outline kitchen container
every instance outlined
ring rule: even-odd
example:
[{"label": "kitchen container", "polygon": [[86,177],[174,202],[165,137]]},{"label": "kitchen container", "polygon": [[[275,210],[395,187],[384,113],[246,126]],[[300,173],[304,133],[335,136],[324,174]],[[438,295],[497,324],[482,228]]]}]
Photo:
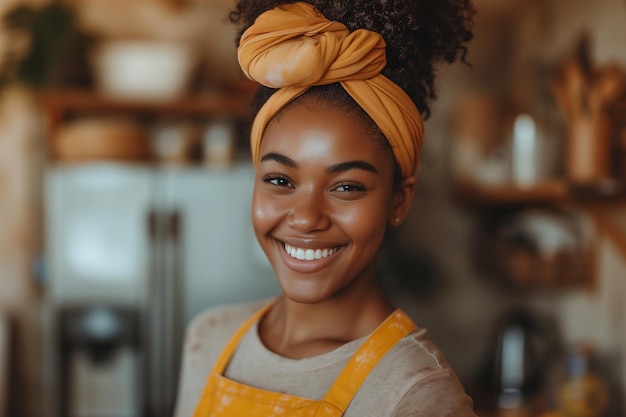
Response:
[{"label": "kitchen container", "polygon": [[122,118],[104,117],[85,117],[67,123],[60,127],[53,139],[52,151],[56,159],[60,162],[79,162],[101,160],[141,161],[149,158],[151,153],[149,137],[142,126],[135,121]]},{"label": "kitchen container", "polygon": [[550,365],[549,377],[546,392],[545,411],[536,417],[602,417],[625,416],[623,400],[624,389],[620,372],[621,355],[619,351],[600,346],[599,342],[596,338],[583,336],[566,341]]},{"label": "kitchen container", "polygon": [[186,93],[197,61],[197,55],[193,47],[187,43],[151,40],[111,40],[102,42],[96,49],[91,59],[98,90],[104,95],[117,98],[153,101],[162,101],[179,97]]},{"label": "kitchen container", "polygon": [[480,236],[476,248],[476,262],[481,271],[490,277],[515,288],[553,289],[558,288],[590,288],[593,283],[594,252],[588,236],[588,223],[575,212],[552,210],[527,209],[519,211],[488,225],[488,233]]},{"label": "kitchen container", "polygon": [[596,116],[582,115],[570,121],[566,159],[567,176],[570,181],[577,184],[592,183],[612,178],[613,174],[611,155],[613,147],[613,127],[609,119],[601,115]]},{"label": "kitchen container", "polygon": [[152,130],[151,136],[152,148],[152,152],[157,161],[164,164],[179,165],[184,165],[193,162],[194,151],[197,146],[200,139],[199,129],[190,121],[178,120],[165,120],[156,124]]},{"label": "kitchen container", "polygon": [[557,355],[561,343],[558,337],[557,330],[552,319],[526,307],[519,306],[506,311],[496,323],[493,349],[492,354],[493,361],[489,367],[490,380],[488,384],[495,403],[496,416],[517,416],[534,417],[542,405],[550,365]]},{"label": "kitchen container", "polygon": [[218,119],[209,123],[204,132],[203,137],[203,147],[204,161],[209,167],[224,168],[230,166],[233,162],[235,150],[235,126],[233,121],[228,119]]},{"label": "kitchen container", "polygon": [[138,309],[126,307],[97,305],[75,307],[66,307],[59,311],[60,343],[60,395],[64,412],[72,416],[90,417],[105,416],[142,416],[142,404],[143,381],[141,377],[140,334],[138,320]]}]

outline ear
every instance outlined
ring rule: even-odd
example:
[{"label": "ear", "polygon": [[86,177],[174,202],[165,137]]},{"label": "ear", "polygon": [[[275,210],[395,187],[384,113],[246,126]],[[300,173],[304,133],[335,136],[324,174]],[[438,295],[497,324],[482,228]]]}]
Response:
[{"label": "ear", "polygon": [[392,200],[392,205],[390,213],[389,222],[390,225],[396,227],[402,223],[409,211],[414,198],[415,193],[417,186],[417,178],[414,176],[410,176],[403,179],[401,183],[395,187],[394,194]]}]

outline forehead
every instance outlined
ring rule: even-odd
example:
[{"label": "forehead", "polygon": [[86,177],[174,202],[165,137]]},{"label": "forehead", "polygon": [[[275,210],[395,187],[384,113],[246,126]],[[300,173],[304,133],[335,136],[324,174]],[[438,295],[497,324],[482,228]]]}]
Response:
[{"label": "forehead", "polygon": [[334,160],[351,159],[367,159],[373,162],[386,162],[390,159],[393,164],[393,157],[391,150],[381,145],[380,140],[363,118],[353,112],[332,105],[315,101],[305,101],[286,108],[268,125],[261,143],[261,156],[268,152],[276,152],[299,155],[303,157],[323,157]]}]

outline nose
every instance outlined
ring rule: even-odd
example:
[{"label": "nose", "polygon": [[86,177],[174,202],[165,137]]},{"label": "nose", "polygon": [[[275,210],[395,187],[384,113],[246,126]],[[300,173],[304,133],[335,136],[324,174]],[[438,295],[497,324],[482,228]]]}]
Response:
[{"label": "nose", "polygon": [[308,190],[300,193],[291,200],[292,205],[287,216],[287,222],[289,226],[303,233],[305,233],[327,229],[330,225],[330,218],[327,212],[327,206],[322,192],[317,192]]}]

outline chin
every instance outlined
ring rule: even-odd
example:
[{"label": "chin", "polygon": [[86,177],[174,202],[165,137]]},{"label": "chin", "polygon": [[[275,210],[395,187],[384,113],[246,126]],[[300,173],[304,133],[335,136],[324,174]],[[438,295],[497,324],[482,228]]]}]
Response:
[{"label": "chin", "polygon": [[[283,295],[288,299],[294,302],[304,304],[318,304],[332,298],[333,294],[329,294],[326,289],[320,288],[319,283],[296,282],[298,283],[291,282],[287,283],[279,280],[282,290]],[[289,279],[293,281],[293,278]]]},{"label": "chin", "polygon": [[299,294],[290,294],[292,293],[283,292],[284,297],[295,303],[302,304],[306,304],[313,305],[318,304],[325,300],[320,298]]}]

